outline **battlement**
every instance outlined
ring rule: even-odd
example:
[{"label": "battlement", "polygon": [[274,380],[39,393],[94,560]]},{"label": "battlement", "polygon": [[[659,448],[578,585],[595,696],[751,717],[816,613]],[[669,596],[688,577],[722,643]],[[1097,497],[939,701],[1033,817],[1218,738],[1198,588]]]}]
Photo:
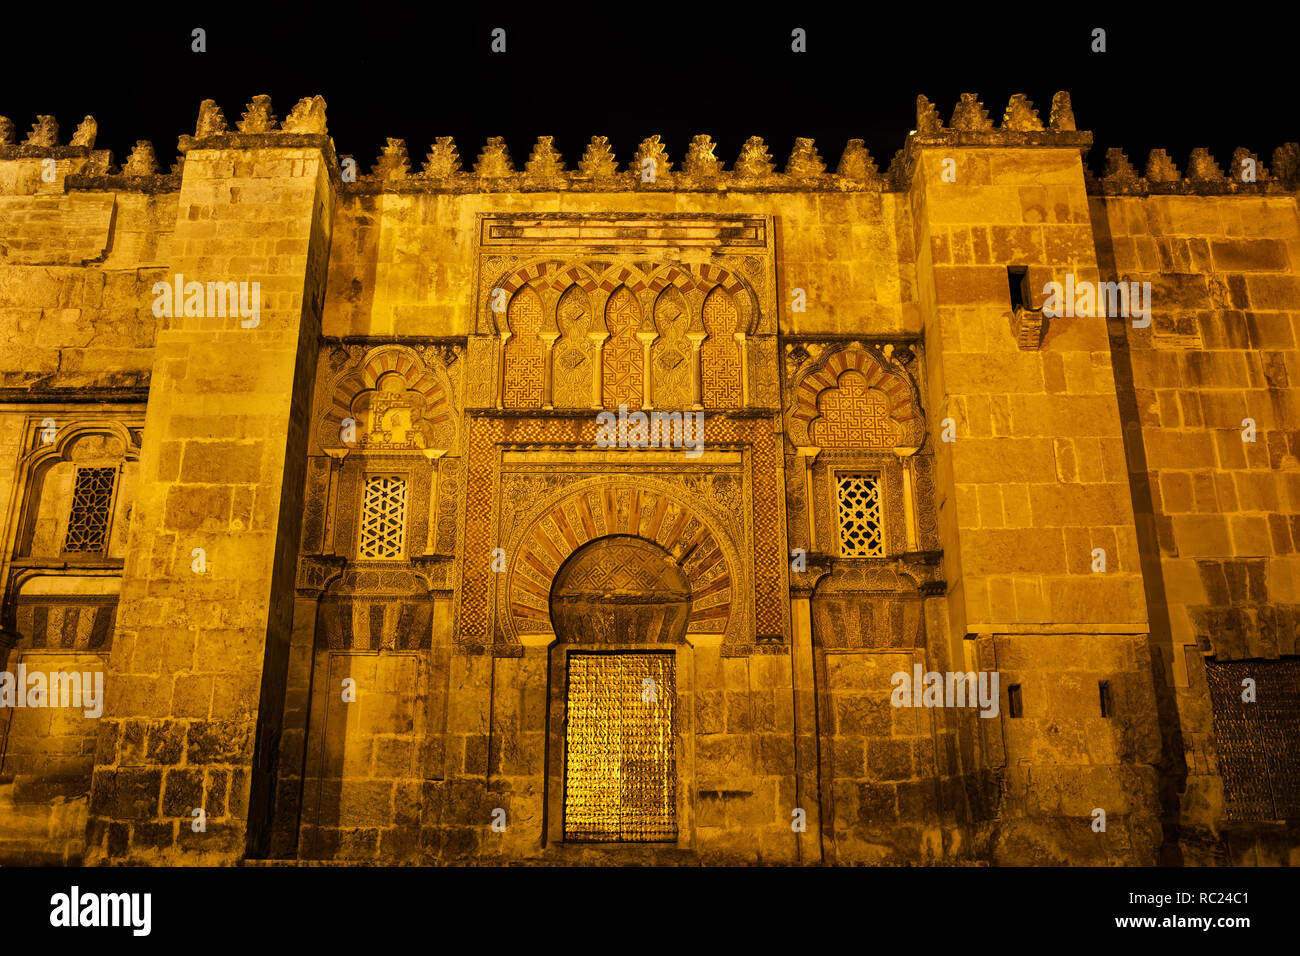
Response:
[{"label": "battlement", "polygon": [[[179,137],[177,161],[164,173],[151,142],[140,140],[120,168],[114,165],[111,152],[94,148],[98,124],[86,115],[68,144],[60,144],[56,118],[42,114],[21,143],[16,142],[13,121],[0,116],[0,160],[53,158],[68,161],[66,184],[69,189],[115,188],[154,191],[178,188],[185,153],[196,148],[255,148],[261,146],[316,146],[324,149],[344,191],[359,193],[404,192],[470,193],[567,191],[584,192],[887,192],[908,190],[921,149],[937,147],[1074,148],[1086,157],[1093,143],[1093,133],[1077,129],[1069,92],[1056,92],[1046,124],[1025,94],[1012,95],[997,126],[975,93],[963,93],[945,125],[935,105],[923,95],[917,97],[915,126],[883,172],[861,139],[849,139],[832,171],[812,138],[799,137],[781,169],[761,136],[750,136],[728,169],[709,134],[694,135],[678,165],[658,134],[645,138],[622,164],[607,136],[593,135],[573,169],[567,165],[552,136],[541,136],[521,166],[515,164],[503,137],[491,137],[467,167],[452,136],[436,137],[419,170],[414,169],[405,140],[389,138],[368,173],[361,173],[351,155],[335,159],[322,96],[302,98],[282,121],[276,118],[269,95],[254,96],[233,131],[215,100],[202,102],[194,135]],[[1121,149],[1108,149],[1101,178],[1085,168],[1089,192],[1111,195],[1252,193],[1290,191],[1300,186],[1300,144],[1286,143],[1273,150],[1271,166],[1263,166],[1256,154],[1240,146],[1225,172],[1205,149],[1193,149],[1184,175],[1162,148],[1152,151],[1141,177]]]}]

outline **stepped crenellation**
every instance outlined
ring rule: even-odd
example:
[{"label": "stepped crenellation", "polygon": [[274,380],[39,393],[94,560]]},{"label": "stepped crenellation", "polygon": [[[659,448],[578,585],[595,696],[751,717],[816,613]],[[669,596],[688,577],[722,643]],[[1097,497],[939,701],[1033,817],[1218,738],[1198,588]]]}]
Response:
[{"label": "stepped crenellation", "polygon": [[683,106],[660,96],[642,128],[614,135],[400,139],[375,133],[352,155],[336,156],[322,98],[194,103],[195,127],[174,141],[115,127],[116,166],[92,116],[0,118],[0,783],[0,864],[187,865],[1025,866],[1300,865],[1300,594],[1300,345],[1300,144],[1271,151],[1159,141],[1155,111],[1139,113],[1142,151],[1096,148],[1064,92],[1035,103],[955,94],[943,109],[918,97],[915,130],[875,157],[863,138],[761,137],[677,125]]},{"label": "stepped crenellation", "polygon": [[[588,191],[894,191],[908,188],[921,147],[1075,147],[1085,156],[1092,144],[1092,133],[1078,130],[1068,91],[1054,94],[1046,124],[1026,94],[1012,95],[998,123],[975,93],[962,93],[946,122],[935,104],[922,94],[916,98],[916,127],[883,174],[861,139],[849,139],[832,173],[813,139],[799,136],[780,170],[761,136],[747,138],[734,162],[728,167],[708,133],[693,136],[678,166],[658,133],[643,140],[623,166],[608,136],[594,135],[573,168],[568,166],[552,135],[539,137],[522,169],[514,165],[504,137],[490,137],[469,169],[465,169],[452,136],[436,137],[419,172],[412,168],[405,140],[389,138],[368,173],[342,179],[351,191],[519,192],[569,190]],[[1193,149],[1184,173],[1164,149],[1152,150],[1140,174],[1122,151],[1108,148],[1100,178],[1084,167],[1090,191],[1111,194],[1255,192],[1294,189],[1300,180],[1300,145],[1291,142],[1275,149],[1271,169],[1260,163],[1256,154],[1239,146],[1227,171],[1203,148]],[[179,160],[170,174],[161,171],[152,145],[140,140],[120,169],[113,166],[111,152],[94,149],[98,124],[86,115],[67,144],[60,144],[57,118],[41,114],[20,143],[12,120],[0,116],[0,159],[43,157],[83,160],[68,172],[69,187],[119,184],[124,188],[168,189],[179,185]],[[285,144],[329,143],[323,97],[303,97],[282,121],[276,117],[269,95],[251,97],[233,130],[220,105],[209,99],[200,104],[194,135],[178,138],[180,157],[196,146],[258,146],[264,136]]]},{"label": "stepped crenellation", "polygon": [[1235,192],[1263,192],[1293,189],[1300,185],[1300,145],[1289,143],[1274,149],[1271,166],[1265,166],[1256,154],[1242,147],[1235,149],[1226,172],[1206,148],[1194,148],[1189,155],[1184,172],[1164,148],[1150,150],[1141,176],[1123,150],[1113,147],[1106,150],[1103,174],[1099,179],[1085,169],[1090,191],[1109,195],[1140,195],[1166,193],[1209,194],[1229,194]]}]

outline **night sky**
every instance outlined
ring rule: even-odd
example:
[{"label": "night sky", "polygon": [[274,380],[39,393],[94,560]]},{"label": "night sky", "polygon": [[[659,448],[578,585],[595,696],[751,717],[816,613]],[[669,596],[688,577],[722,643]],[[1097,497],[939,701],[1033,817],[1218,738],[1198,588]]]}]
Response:
[{"label": "night sky", "polygon": [[[592,9],[557,3],[547,15],[479,13],[431,3],[394,14],[392,6],[347,4],[294,5],[297,23],[254,11],[254,21],[205,11],[148,14],[131,6],[86,13],[33,5],[7,13],[1,45],[0,113],[14,120],[20,142],[39,112],[56,115],[64,143],[87,112],[99,120],[98,148],[109,148],[120,165],[137,139],[152,139],[164,167],[173,162],[178,134],[192,133],[201,99],[217,99],[233,127],[254,93],[270,93],[279,119],[304,95],[323,94],[335,149],[369,170],[387,137],[405,138],[416,170],[436,136],[453,135],[468,169],[488,136],[505,135],[517,167],[523,165],[538,134],[553,134],[568,166],[575,166],[592,134],[608,135],[623,166],[643,138],[661,133],[677,167],[693,134],[709,133],[728,169],[748,135],[762,135],[781,169],[796,136],[812,136],[832,172],[847,139],[863,138],[883,171],[913,125],[918,92],[936,102],[946,123],[961,92],[976,92],[997,123],[1012,93],[1028,94],[1045,122],[1055,90],[1070,90],[1079,127],[1096,134],[1089,164],[1099,170],[1106,147],[1122,146],[1141,171],[1148,149],[1164,146],[1182,171],[1192,147],[1207,146],[1223,168],[1236,146],[1246,146],[1268,163],[1275,145],[1300,139],[1299,76],[1293,31],[1278,21],[1219,4],[1212,16],[1198,15],[1194,4],[1162,5],[1167,13],[1144,17],[1119,4],[1090,13],[1019,13],[998,3],[951,15],[928,3],[848,6],[827,14],[805,4],[710,4],[618,3]],[[807,30],[808,53],[790,52],[792,28]],[[191,53],[191,29],[207,30],[207,53]],[[1107,29],[1107,53],[1091,53],[1093,27]],[[506,29],[506,54],[490,52],[491,29]]]}]

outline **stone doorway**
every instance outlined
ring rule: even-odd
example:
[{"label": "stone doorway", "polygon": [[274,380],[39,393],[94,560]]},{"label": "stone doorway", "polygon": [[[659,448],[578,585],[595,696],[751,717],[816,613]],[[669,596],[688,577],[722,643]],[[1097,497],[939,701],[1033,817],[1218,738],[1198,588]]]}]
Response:
[{"label": "stone doorway", "polygon": [[[564,669],[561,732],[555,736],[562,749],[562,840],[574,843],[677,843],[679,745],[675,717],[677,703],[675,646],[683,641],[692,601],[687,577],[669,553],[654,543],[634,536],[616,535],[592,541],[574,553],[555,575],[550,598],[552,620],[558,640],[555,650]],[[649,650],[645,645],[660,645],[663,650]]]},{"label": "stone doorway", "polygon": [[675,700],[674,655],[662,653],[575,653],[569,655],[566,705],[564,837],[567,842],[673,842],[677,841],[675,748],[673,736],[673,712]]}]

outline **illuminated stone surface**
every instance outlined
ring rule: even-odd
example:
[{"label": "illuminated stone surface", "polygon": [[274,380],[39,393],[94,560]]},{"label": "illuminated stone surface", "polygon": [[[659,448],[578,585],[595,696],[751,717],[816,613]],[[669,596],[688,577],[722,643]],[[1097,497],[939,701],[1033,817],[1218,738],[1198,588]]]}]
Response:
[{"label": "illuminated stone surface", "polygon": [[[0,567],[4,668],[105,675],[103,715],[37,707],[0,709],[0,861],[232,864],[245,858],[454,863],[1300,864],[1294,735],[1300,556],[1296,316],[1300,314],[1299,146],[1281,146],[1266,165],[1242,149],[1225,170],[1200,149],[1181,168],[1161,150],[1137,165],[1112,149],[1098,179],[1080,161],[1092,141],[1059,93],[1045,122],[1022,96],[997,116],[968,94],[948,119],[921,97],[915,130],[883,173],[858,139],[839,159],[808,138],[779,158],[755,135],[732,164],[703,133],[688,144],[539,141],[519,168],[500,138],[464,153],[443,136],[417,171],[404,141],[388,140],[372,173],[344,182],[319,98],[304,99],[279,123],[266,96],[251,101],[234,129],[211,101],[173,169],[142,141],[117,171],[88,118],[68,146],[48,116],[22,141],[0,120],[0,493],[7,518]],[[997,671],[998,710],[892,707],[896,675]],[[1041,312],[1050,283],[1150,282],[1151,318]],[[857,514],[865,485],[871,477],[873,514],[845,537],[842,506]],[[1252,710],[1236,690],[1249,677],[1267,699]],[[701,444],[684,442],[691,414],[702,415]],[[170,316],[154,302],[181,283]],[[258,315],[238,311],[256,282]],[[659,696],[640,711],[646,678]]]}]

